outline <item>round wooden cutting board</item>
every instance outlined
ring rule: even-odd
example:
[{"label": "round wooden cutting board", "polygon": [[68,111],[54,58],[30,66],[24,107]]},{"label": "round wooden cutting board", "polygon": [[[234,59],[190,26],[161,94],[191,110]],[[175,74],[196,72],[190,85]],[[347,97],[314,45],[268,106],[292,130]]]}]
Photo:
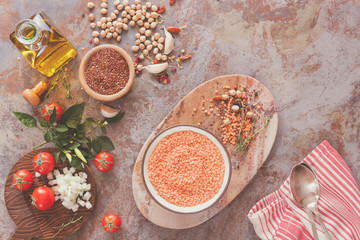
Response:
[{"label": "round wooden cutting board", "polygon": [[[263,164],[268,156],[275,140],[278,124],[278,115],[273,97],[266,87],[253,78],[242,75],[228,75],[215,78],[204,83],[193,90],[183,99],[173,109],[149,137],[143,146],[138,156],[134,167],[132,181],[133,193],[137,206],[143,215],[154,224],[164,227],[174,229],[183,229],[192,227],[201,224],[214,216],[229,204],[245,187],[252,179]],[[144,185],[142,174],[142,164],[145,151],[148,145],[161,130],[179,124],[191,124],[196,125],[201,121],[201,127],[211,132],[221,140],[221,134],[220,127],[222,120],[217,115],[214,109],[215,113],[208,116],[201,110],[202,108],[209,109],[209,101],[214,95],[215,89],[221,92],[224,85],[241,87],[246,86],[249,92],[254,90],[258,92],[258,101],[263,104],[264,115],[269,117],[270,121],[268,127],[262,130],[252,142],[246,154],[240,154],[235,150],[235,146],[227,143],[225,146],[231,158],[232,170],[230,183],[227,190],[222,198],[210,208],[199,213],[189,214],[178,214],[167,210],[158,205],[148,194]],[[192,110],[196,108],[196,113]]]},{"label": "round wooden cutting board", "polygon": [[[38,149],[27,154],[17,161],[11,170],[6,180],[4,196],[6,207],[11,217],[17,226],[17,228],[11,239],[31,239],[35,237],[43,239],[54,239],[54,235],[57,231],[54,227],[60,226],[69,222],[74,216],[74,212],[65,208],[62,204],[60,200],[56,201],[50,210],[41,211],[32,206],[31,195],[34,189],[40,186],[49,186],[46,174],[39,177],[35,177],[35,171],[32,165],[32,160],[38,153],[43,152],[55,153],[59,150],[55,148],[44,148],[42,149]],[[62,238],[77,231],[89,218],[95,206],[96,190],[95,180],[89,167],[84,163],[84,171],[87,175],[87,183],[91,183],[91,194],[90,203],[92,204],[92,208],[80,207],[76,216],[76,218],[83,216],[82,220],[69,225],[56,235],[56,238]],[[30,171],[34,178],[34,182],[30,188],[22,192],[11,186],[13,177],[16,172],[22,169]],[[67,161],[65,164],[59,162],[54,168],[62,171],[64,167],[70,167]]]}]

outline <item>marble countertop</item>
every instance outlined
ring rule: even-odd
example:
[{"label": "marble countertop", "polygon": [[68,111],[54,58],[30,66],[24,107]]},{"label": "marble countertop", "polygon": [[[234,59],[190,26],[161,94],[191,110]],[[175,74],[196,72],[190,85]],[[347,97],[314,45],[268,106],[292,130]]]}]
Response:
[{"label": "marble countertop", "polygon": [[[112,151],[116,159],[113,170],[105,174],[98,172],[90,162],[98,187],[97,204],[92,217],[82,228],[66,239],[258,239],[251,224],[247,218],[248,211],[258,200],[279,188],[287,177],[292,166],[301,160],[315,147],[325,139],[339,152],[353,172],[356,182],[360,183],[359,149],[360,145],[360,79],[360,8],[356,1],[344,0],[336,1],[304,0],[299,1],[261,0],[252,1],[236,0],[213,0],[201,1],[179,0],[171,7],[167,1],[160,0],[156,5],[166,5],[167,9],[163,16],[164,25],[188,26],[176,39],[176,47],[192,54],[193,58],[184,64],[184,69],[170,75],[171,83],[167,85],[158,84],[152,75],[144,73],[137,77],[131,90],[126,96],[111,103],[114,107],[120,104],[126,113],[121,122],[110,128],[108,135],[116,145],[116,150]],[[212,78],[228,74],[244,74],[255,78],[265,85],[274,96],[279,114],[279,127],[274,146],[267,160],[254,178],[233,202],[217,215],[201,225],[186,230],[173,230],[159,227],[145,219],[137,208],[133,198],[131,186],[133,168],[137,155],[148,136],[181,99],[195,87]],[[88,19],[81,14],[88,14],[85,0],[71,1],[39,0],[33,1],[5,0],[0,2],[0,47],[2,55],[0,62],[0,109],[0,160],[2,165],[0,172],[0,239],[9,239],[14,232],[16,227],[7,212],[4,200],[4,182],[14,163],[42,140],[42,133],[25,127],[14,118],[12,111],[28,112],[39,117],[43,104],[58,101],[64,108],[81,101],[86,102],[85,115],[100,119],[99,102],[91,98],[81,89],[77,73],[81,58],[93,45],[89,43],[91,32]],[[24,89],[34,86],[39,80],[45,80],[44,76],[33,70],[9,40],[9,34],[14,30],[16,23],[39,11],[45,11],[55,25],[71,42],[78,50],[78,56],[67,65],[73,98],[67,99],[61,86],[39,105],[34,107],[25,102],[21,94]],[[114,234],[107,233],[102,229],[101,220],[109,212],[118,213],[122,219],[121,230]],[[136,30],[132,29],[124,35],[120,44],[113,40],[104,40],[100,43],[112,43],[130,51]],[[154,105],[149,113],[147,101]],[[94,0],[97,5],[101,0]]]}]

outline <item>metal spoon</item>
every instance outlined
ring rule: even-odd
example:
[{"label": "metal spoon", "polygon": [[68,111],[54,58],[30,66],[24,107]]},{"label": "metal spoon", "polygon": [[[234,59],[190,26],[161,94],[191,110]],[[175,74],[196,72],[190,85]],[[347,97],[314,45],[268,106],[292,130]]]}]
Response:
[{"label": "metal spoon", "polygon": [[304,209],[309,217],[311,223],[314,239],[317,240],[318,236],[316,229],[314,220],[312,214],[315,214],[323,229],[328,240],[331,240],[330,236],[322,219],[319,212],[318,213],[317,205],[320,195],[319,185],[316,176],[314,172],[309,165],[304,163],[300,163],[292,168],[290,176],[290,185],[291,193],[296,204],[300,207]]}]

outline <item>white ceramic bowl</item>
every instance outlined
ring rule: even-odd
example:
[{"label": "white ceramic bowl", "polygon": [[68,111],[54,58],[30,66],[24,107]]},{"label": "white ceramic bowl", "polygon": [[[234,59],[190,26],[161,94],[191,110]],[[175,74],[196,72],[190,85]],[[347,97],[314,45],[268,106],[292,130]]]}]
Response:
[{"label": "white ceramic bowl", "polygon": [[[143,178],[146,187],[149,193],[154,200],[161,206],[171,211],[178,213],[185,214],[189,214],[201,212],[210,207],[214,204],[222,197],[226,190],[230,181],[231,175],[231,163],[229,155],[227,151],[221,142],[213,134],[208,131],[193,125],[177,125],[166,129],[161,132],[154,138],[145,151],[142,168]],[[163,138],[172,134],[176,132],[180,132],[182,131],[192,131],[200,134],[205,136],[213,142],[220,151],[224,161],[224,170],[225,170],[223,182],[219,191],[210,199],[202,204],[190,207],[183,207],[172,204],[168,202],[159,195],[151,183],[149,179],[148,172],[148,165],[149,159],[157,145]]]}]

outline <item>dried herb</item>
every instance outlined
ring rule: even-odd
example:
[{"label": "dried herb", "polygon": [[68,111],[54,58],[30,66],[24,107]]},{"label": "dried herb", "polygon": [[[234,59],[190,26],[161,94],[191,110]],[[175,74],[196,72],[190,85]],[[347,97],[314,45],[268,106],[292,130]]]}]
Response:
[{"label": "dried herb", "polygon": [[104,134],[106,134],[106,130],[105,126],[110,123],[114,123],[122,119],[124,112],[120,113],[116,116],[112,118],[105,118],[104,120],[96,121],[91,118],[86,118],[82,124],[81,121],[84,109],[85,103],[80,103],[70,107],[63,113],[59,122],[55,125],[56,115],[56,109],[54,109],[49,118],[49,123],[44,119],[39,120],[40,126],[38,124],[35,118],[29,114],[17,112],[13,112],[16,118],[26,126],[30,128],[36,127],[43,132],[45,142],[44,142],[32,148],[36,148],[48,143],[54,143],[55,147],[60,150],[53,155],[57,163],[59,159],[63,162],[69,161],[70,165],[80,170],[83,170],[82,162],[87,163],[87,159],[94,159],[93,150],[98,154],[102,148],[110,150],[116,149],[108,136],[95,134],[95,133],[100,131]]},{"label": "dried herb", "polygon": [[58,86],[61,81],[64,88],[66,93],[66,97],[69,98],[71,98],[72,97],[70,93],[70,87],[71,85],[67,78],[67,76],[64,70],[62,68],[58,73],[55,80],[51,85],[47,92],[46,91],[45,97],[47,98],[51,92],[55,91],[55,90]]},{"label": "dried herb", "polygon": [[54,237],[56,236],[68,226],[82,220],[83,218],[83,216],[78,216],[80,217],[76,218],[77,214],[76,212],[73,217],[69,222],[65,223],[62,224],[62,225],[54,227],[54,229],[59,230],[52,236]]}]

